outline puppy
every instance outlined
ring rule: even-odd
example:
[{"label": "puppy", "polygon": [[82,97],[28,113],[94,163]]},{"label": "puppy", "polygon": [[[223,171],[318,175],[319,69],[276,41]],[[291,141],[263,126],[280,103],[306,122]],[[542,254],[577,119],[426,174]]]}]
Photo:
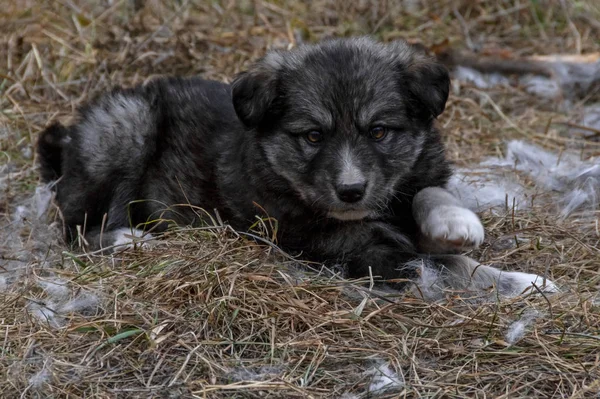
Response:
[{"label": "puppy", "polygon": [[435,120],[444,110],[449,90],[449,76],[446,69],[418,48],[401,41],[383,44],[364,38],[331,40],[286,51],[273,50],[237,76],[231,85],[197,78],[162,78],[134,88],[118,89],[100,96],[79,110],[76,122],[69,127],[54,123],[41,134],[38,146],[43,181],[56,180],[56,199],[64,218],[69,241],[82,235],[91,250],[126,243],[127,234],[142,235],[141,229],[165,230],[168,221],[183,225],[196,225],[206,221],[199,209],[217,210],[221,218],[238,230],[248,229],[261,216],[277,220],[277,241],[285,250],[301,252],[306,259],[346,264],[349,277],[373,275],[398,286],[393,280],[417,278],[424,267],[435,269],[439,276],[436,284],[453,289],[484,289],[495,285],[502,295],[515,295],[528,288],[539,276],[520,273],[503,273],[462,256],[442,255],[476,247],[484,240],[484,230],[478,217],[443,188],[452,174]]}]

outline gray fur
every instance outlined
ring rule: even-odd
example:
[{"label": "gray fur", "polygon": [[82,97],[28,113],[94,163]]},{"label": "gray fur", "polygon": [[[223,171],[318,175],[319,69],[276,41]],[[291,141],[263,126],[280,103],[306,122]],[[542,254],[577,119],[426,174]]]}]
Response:
[{"label": "gray fur", "polygon": [[548,293],[557,292],[559,288],[552,282],[537,275],[518,272],[506,272],[486,265],[482,265],[465,256],[453,255],[437,255],[429,258],[411,262],[411,266],[417,268],[420,272],[421,277],[415,286],[416,293],[423,295],[426,299],[435,300],[440,299],[449,291],[456,294],[477,299],[493,299],[499,296],[512,297],[526,293],[537,292],[534,285],[540,290]]},{"label": "gray fur", "polygon": [[[289,251],[301,251],[308,260],[347,263],[351,278],[371,274],[387,279],[416,278],[417,268],[402,266],[419,257],[419,220],[441,201],[456,202],[448,193],[415,205],[416,213],[413,217],[413,197],[428,186],[443,189],[451,173],[434,119],[444,110],[449,88],[448,71],[415,47],[401,41],[385,45],[365,38],[332,40],[287,51],[272,51],[236,77],[232,85],[195,78],[161,78],[131,89],[116,89],[100,96],[78,111],[78,120],[70,126],[53,125],[42,134],[38,147],[44,180],[62,176],[57,185],[57,202],[63,214],[70,240],[74,240],[77,226],[85,226],[87,241],[92,249],[111,245],[115,230],[130,226],[140,229],[165,230],[169,221],[181,225],[202,223],[207,213],[217,209],[221,218],[240,230],[248,229],[258,216],[278,219],[277,242]],[[350,203],[340,195],[341,185],[365,184],[361,199]],[[382,126],[388,134],[378,142],[369,135],[372,128]],[[319,131],[323,140],[315,145],[306,140],[310,131]],[[99,240],[101,229],[106,240]]]}]

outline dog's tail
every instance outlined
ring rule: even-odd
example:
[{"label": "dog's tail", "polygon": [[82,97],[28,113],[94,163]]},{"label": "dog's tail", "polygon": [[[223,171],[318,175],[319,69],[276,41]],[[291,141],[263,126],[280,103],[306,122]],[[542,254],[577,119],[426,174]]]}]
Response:
[{"label": "dog's tail", "polygon": [[553,282],[538,275],[520,272],[511,272],[503,271],[494,267],[480,264],[469,257],[457,255],[437,255],[417,260],[419,264],[415,264],[420,275],[414,288],[416,293],[430,300],[440,299],[450,292],[454,292],[462,297],[469,293],[476,297],[486,293],[492,296],[512,297],[531,292],[543,292],[548,293],[557,292],[558,288]]},{"label": "dog's tail", "polygon": [[37,152],[39,157],[40,173],[43,183],[47,183],[57,179],[62,175],[62,169],[63,147],[69,134],[69,128],[57,122],[46,128],[39,136],[37,144]]}]

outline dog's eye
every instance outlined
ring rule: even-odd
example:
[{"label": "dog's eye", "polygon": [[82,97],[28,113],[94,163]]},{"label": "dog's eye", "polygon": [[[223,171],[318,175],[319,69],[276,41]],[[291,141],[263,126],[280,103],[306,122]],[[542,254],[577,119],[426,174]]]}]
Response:
[{"label": "dog's eye", "polygon": [[383,127],[375,127],[370,130],[369,134],[371,138],[372,139],[376,141],[382,140],[387,134],[387,129]]},{"label": "dog's eye", "polygon": [[306,134],[306,139],[311,143],[315,144],[320,142],[323,140],[323,136],[321,132],[317,131],[311,131]]}]

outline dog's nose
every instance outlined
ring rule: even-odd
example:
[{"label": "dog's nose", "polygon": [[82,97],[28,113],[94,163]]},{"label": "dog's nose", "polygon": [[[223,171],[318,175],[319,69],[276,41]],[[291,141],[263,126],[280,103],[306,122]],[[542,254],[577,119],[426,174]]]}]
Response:
[{"label": "dog's nose", "polygon": [[343,184],[338,186],[336,191],[339,199],[344,202],[350,203],[354,203],[360,201],[364,196],[365,191],[366,187],[366,183],[358,183],[354,184],[345,185]]}]

